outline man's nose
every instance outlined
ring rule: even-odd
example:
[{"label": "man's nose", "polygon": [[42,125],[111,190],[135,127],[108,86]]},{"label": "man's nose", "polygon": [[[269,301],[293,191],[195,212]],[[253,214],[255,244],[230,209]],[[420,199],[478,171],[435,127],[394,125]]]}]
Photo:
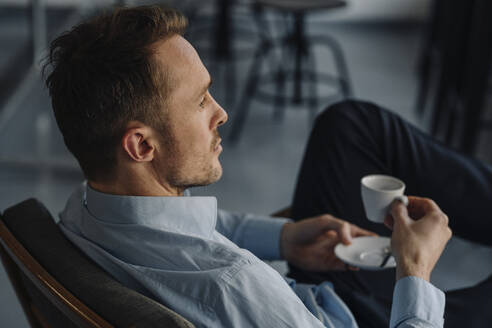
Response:
[{"label": "man's nose", "polygon": [[216,102],[218,108],[219,114],[219,118],[217,122],[217,126],[220,126],[226,123],[228,119],[228,115],[226,111]]}]

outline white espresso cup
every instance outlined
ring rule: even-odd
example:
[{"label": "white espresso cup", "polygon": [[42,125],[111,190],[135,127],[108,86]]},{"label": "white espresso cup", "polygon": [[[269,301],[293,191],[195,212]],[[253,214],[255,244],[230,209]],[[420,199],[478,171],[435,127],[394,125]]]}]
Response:
[{"label": "white espresso cup", "polygon": [[404,194],[405,186],[404,182],[394,177],[386,175],[375,174],[373,175],[367,175],[361,179],[361,195],[367,218],[371,221],[378,223],[383,223],[385,218],[389,211],[391,203],[396,199],[398,199],[403,202],[407,207],[408,203],[408,199]]}]

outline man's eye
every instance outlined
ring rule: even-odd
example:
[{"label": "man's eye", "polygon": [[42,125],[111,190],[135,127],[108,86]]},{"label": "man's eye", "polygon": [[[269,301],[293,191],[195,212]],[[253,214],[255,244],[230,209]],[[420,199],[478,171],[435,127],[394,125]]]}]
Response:
[{"label": "man's eye", "polygon": [[200,107],[204,107],[206,100],[206,99],[204,96],[199,105]]}]

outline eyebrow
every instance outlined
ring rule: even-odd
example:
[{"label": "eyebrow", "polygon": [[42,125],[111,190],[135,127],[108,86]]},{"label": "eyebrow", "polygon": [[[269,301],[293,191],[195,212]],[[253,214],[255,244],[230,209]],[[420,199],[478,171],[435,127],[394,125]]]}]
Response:
[{"label": "eyebrow", "polygon": [[212,84],[212,80],[210,76],[210,79],[208,83],[205,87],[201,89],[200,93],[198,95],[200,96],[204,94],[210,87]]}]

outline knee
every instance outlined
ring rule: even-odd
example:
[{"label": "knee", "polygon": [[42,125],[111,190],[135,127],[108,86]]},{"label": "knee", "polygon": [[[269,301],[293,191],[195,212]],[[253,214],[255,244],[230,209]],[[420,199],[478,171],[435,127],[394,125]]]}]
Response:
[{"label": "knee", "polygon": [[316,119],[313,132],[320,133],[324,135],[328,134],[332,136],[340,137],[344,135],[352,135],[354,130],[361,131],[366,131],[374,124],[378,124],[381,114],[384,110],[376,105],[366,102],[354,100],[345,100],[329,106],[320,113]]},{"label": "knee", "polygon": [[349,117],[356,118],[361,118],[365,119],[368,115],[372,115],[376,114],[382,110],[381,108],[374,104],[367,102],[355,100],[344,100],[331,105],[326,108],[317,116],[316,121],[324,122],[336,120],[340,118],[345,118]]},{"label": "knee", "polygon": [[380,108],[367,102],[352,100],[344,100],[329,106],[320,113],[316,118],[315,127],[319,126],[323,128],[330,127],[342,127],[349,121],[357,121],[362,122],[366,121],[369,115],[374,115]]}]

